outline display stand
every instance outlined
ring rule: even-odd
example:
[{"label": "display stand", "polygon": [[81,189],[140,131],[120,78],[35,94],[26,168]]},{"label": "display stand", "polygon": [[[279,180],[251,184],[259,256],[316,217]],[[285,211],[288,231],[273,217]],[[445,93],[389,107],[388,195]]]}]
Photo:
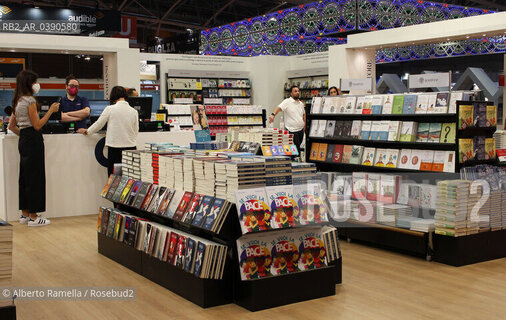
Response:
[{"label": "display stand", "polygon": [[[331,262],[324,268],[253,280],[241,281],[238,262],[236,240],[242,235],[235,205],[232,205],[223,225],[222,230],[218,233],[121,204],[114,203],[119,209],[137,217],[143,218],[225,245],[230,249],[226,259],[223,279],[217,280],[199,278],[178,268],[123,243],[108,237],[102,233],[98,233],[98,252],[139,274],[204,308],[221,305],[233,302],[251,311],[255,311],[318,298],[335,294],[335,285],[342,282],[342,258]],[[265,294],[272,291],[275,287],[276,295]]]}]

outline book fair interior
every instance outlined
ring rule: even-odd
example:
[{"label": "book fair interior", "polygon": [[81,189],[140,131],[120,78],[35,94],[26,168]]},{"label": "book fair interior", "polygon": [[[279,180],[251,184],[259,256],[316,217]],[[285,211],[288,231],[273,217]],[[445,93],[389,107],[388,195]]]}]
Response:
[{"label": "book fair interior", "polygon": [[503,1],[465,0],[185,1],[8,1],[0,3],[0,319],[255,319],[263,316],[275,319],[301,319],[316,316],[325,319],[442,319],[503,318],[506,310],[506,137],[505,125],[506,5]]}]

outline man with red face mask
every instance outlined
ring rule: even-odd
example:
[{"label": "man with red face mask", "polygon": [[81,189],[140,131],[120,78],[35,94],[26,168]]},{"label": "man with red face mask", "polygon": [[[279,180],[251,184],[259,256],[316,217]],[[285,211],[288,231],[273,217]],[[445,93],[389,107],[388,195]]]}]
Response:
[{"label": "man with red face mask", "polygon": [[67,93],[62,99],[60,104],[62,112],[62,122],[67,122],[74,123],[75,130],[87,127],[87,119],[90,113],[90,109],[89,102],[87,98],[78,96],[79,86],[79,81],[72,75],[66,76],[66,89]]}]

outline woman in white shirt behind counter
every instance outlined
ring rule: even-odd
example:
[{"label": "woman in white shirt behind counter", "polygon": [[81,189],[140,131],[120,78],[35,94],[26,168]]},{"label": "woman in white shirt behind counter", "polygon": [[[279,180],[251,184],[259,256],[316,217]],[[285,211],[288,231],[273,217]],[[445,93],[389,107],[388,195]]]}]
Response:
[{"label": "woman in white shirt behind counter", "polygon": [[128,96],[126,89],[120,86],[116,86],[112,88],[110,95],[110,101],[111,105],[105,108],[97,121],[87,129],[81,128],[77,132],[87,135],[91,135],[102,129],[107,122],[107,127],[105,144],[108,148],[108,175],[113,173],[114,163],[121,163],[123,150],[136,150],[136,140],[139,129],[138,112],[133,108],[129,104],[126,100]]}]

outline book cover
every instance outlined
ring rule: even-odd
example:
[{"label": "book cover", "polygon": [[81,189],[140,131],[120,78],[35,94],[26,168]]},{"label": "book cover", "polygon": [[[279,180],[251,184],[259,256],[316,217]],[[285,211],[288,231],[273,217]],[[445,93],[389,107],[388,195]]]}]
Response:
[{"label": "book cover", "polygon": [[327,151],[328,144],[324,143],[320,143],[319,147],[318,152],[317,160],[320,161],[325,161],[325,159]]},{"label": "book cover", "polygon": [[377,150],[376,148],[376,153],[374,161],[374,166],[379,167],[384,167],[386,166],[387,158],[387,149],[378,148]]},{"label": "book cover", "polygon": [[108,190],[106,195],[105,198],[111,200],[116,190],[117,189],[122,178],[121,176],[114,176],[114,178],[109,189]]},{"label": "book cover", "polygon": [[339,163],[342,162],[344,146],[342,145],[335,145],[333,149],[333,155],[330,161],[333,162]]},{"label": "book cover", "polygon": [[486,138],[485,141],[485,160],[494,159],[496,158],[496,145],[495,138]]},{"label": "book cover", "polygon": [[319,125],[317,126],[317,130],[315,136],[316,137],[324,137],[325,133],[326,126],[327,122],[327,120],[317,120],[319,121]]},{"label": "book cover", "polygon": [[[270,148],[270,146],[262,146],[262,152],[264,156],[272,156],[272,152]],[[312,120],[312,122],[314,121],[316,120]],[[310,135],[311,137],[311,134]]]},{"label": "book cover", "polygon": [[386,162],[385,167],[392,168],[397,168],[400,150],[396,149],[387,149],[386,154]]},{"label": "book cover", "polygon": [[299,209],[299,221],[301,225],[316,224],[328,221],[327,200],[320,183],[306,183],[308,184],[294,186],[294,196],[297,206]]},{"label": "book cover", "polygon": [[186,191],[188,192],[185,192],[172,218],[172,219],[181,221],[183,217],[185,211],[191,201],[193,194],[194,193]]},{"label": "book cover", "polygon": [[358,199],[365,199],[367,195],[367,189],[368,185],[367,184],[368,174],[364,172],[353,172],[352,175],[352,194],[353,198]]},{"label": "book cover", "polygon": [[403,149],[400,151],[398,167],[404,169],[409,169],[410,165],[409,160],[410,162],[412,149]]},{"label": "book cover", "polygon": [[448,113],[452,114],[456,113],[457,107],[457,101],[459,101],[463,100],[464,93],[461,91],[453,91],[455,92],[451,92],[450,97],[448,112]]},{"label": "book cover", "polygon": [[157,191],[153,198],[147,211],[154,213],[157,213],[167,189],[166,187],[160,186]]},{"label": "book cover", "polygon": [[161,203],[159,208],[157,214],[164,215],[166,215],[168,207],[174,195],[175,191],[175,189],[169,188],[168,187],[161,201]]},{"label": "book cover", "polygon": [[287,274],[299,271],[298,261],[300,256],[299,254],[298,247],[295,243],[296,241],[295,236],[294,238],[295,233],[286,233],[288,234],[278,235],[274,236],[270,242],[271,248],[272,264],[270,270],[272,275],[276,276],[279,275]]},{"label": "book cover", "polygon": [[348,96],[347,98],[346,96],[345,104],[344,113],[349,114],[350,114],[354,113],[356,102],[357,97],[353,96]]},{"label": "book cover", "polygon": [[236,190],[236,200],[237,210],[242,232],[244,234],[254,231],[261,231],[270,229],[271,213],[269,209],[267,196],[264,188],[257,188],[253,189]]},{"label": "book cover", "polygon": [[367,194],[366,198],[369,200],[373,201],[377,201],[379,198],[381,182],[381,175],[379,174],[374,173],[370,173],[368,174],[367,187]]},{"label": "book cover", "polygon": [[441,93],[437,93],[436,100],[435,113],[448,113],[448,107],[449,93],[447,92],[439,92]]},{"label": "book cover", "polygon": [[325,159],[326,162],[332,162],[334,157],[334,153],[335,145],[331,144],[329,144],[327,148],[327,151]]},{"label": "book cover", "polygon": [[184,191],[175,189],[172,198],[164,215],[167,217],[172,219],[174,216],[185,193]]},{"label": "book cover", "polygon": [[420,170],[425,171],[432,171],[433,167],[434,151],[435,150],[422,150],[420,169]]},{"label": "book cover", "polygon": [[383,102],[383,98],[385,98],[381,95],[374,95],[372,101],[371,110],[372,110],[371,114],[382,114]]},{"label": "book cover", "polygon": [[[214,202],[213,203],[210,207],[207,213],[203,222],[202,226],[204,229],[213,230],[215,223],[219,220],[224,208],[226,208],[228,205],[227,201],[223,199],[219,198],[215,198]],[[247,189],[250,190],[252,189]]]},{"label": "book cover", "polygon": [[187,242],[187,237],[181,235],[178,239],[175,251],[175,255],[174,264],[177,267],[182,269],[184,267],[185,255],[184,255],[186,240]]},{"label": "book cover", "polygon": [[491,105],[486,107],[486,127],[493,127],[497,126],[497,107],[493,105]]},{"label": "book cover", "polygon": [[[312,137],[316,137],[316,136],[318,129],[319,124],[319,120],[313,120],[315,119],[311,120],[310,127],[309,136]],[[266,147],[265,145],[262,149]]]},{"label": "book cover", "polygon": [[458,128],[461,129],[465,129],[473,126],[474,108],[472,105],[460,105],[459,110],[459,124]]},{"label": "book cover", "polygon": [[483,136],[476,136],[473,138],[473,142],[474,154],[476,160],[481,160],[479,161],[485,160],[486,157],[485,152],[485,137]]},{"label": "book cover", "polygon": [[487,107],[486,103],[482,102],[477,102],[473,104],[474,110],[474,111],[473,118],[474,116],[473,125],[475,127],[487,127]]},{"label": "book cover", "polygon": [[134,206],[134,202],[139,192],[142,185],[142,181],[135,181],[131,188],[131,191],[129,197],[128,195],[128,199],[125,204],[126,204],[129,206]]},{"label": "book cover", "polygon": [[390,94],[386,95],[385,96],[382,110],[382,114],[392,114],[393,109],[393,105],[394,95]]},{"label": "book cover", "polygon": [[291,156],[292,154],[292,150],[290,146],[291,145],[283,145],[284,152],[284,156],[285,155]]},{"label": "book cover", "polygon": [[113,202],[118,202],[118,201],[121,196],[121,195],[127,184],[129,179],[127,177],[123,176],[122,175],[121,180],[120,180],[116,190],[115,190],[114,194],[110,200]]},{"label": "book cover", "polygon": [[380,136],[381,125],[381,121],[372,121],[370,136],[369,140],[378,141]]},{"label": "book cover", "polygon": [[299,236],[299,252],[300,256],[299,261],[299,269],[303,271],[306,270],[311,270],[327,266],[326,259],[326,252],[324,244],[321,238],[321,234],[315,229],[315,231],[306,231],[303,235]]},{"label": "book cover", "polygon": [[169,246],[167,256],[167,262],[170,264],[174,265],[175,261],[175,257],[176,249],[179,237],[179,236],[180,235],[175,232],[171,232],[171,234],[169,242]]},{"label": "book cover", "polygon": [[201,204],[199,206],[191,223],[192,225],[200,227],[202,224],[214,201],[214,197],[206,195],[202,198]]},{"label": "book cover", "polygon": [[359,138],[362,140],[370,140],[371,130],[372,125],[372,121],[362,121],[362,124]]},{"label": "book cover", "polygon": [[368,148],[364,148],[361,164],[365,166],[373,166],[374,161],[376,152],[376,148],[366,147]]},{"label": "book cover", "polygon": [[342,136],[347,138],[350,137],[351,133],[352,126],[352,122],[348,121],[344,121],[343,124],[343,128],[341,134]]},{"label": "book cover", "polygon": [[361,160],[363,155],[364,147],[359,145],[353,145],[349,163],[352,164],[361,164]]},{"label": "book cover", "polygon": [[333,135],[333,137],[341,137],[343,130],[343,125],[344,121],[336,121],[335,128]]},{"label": "book cover", "polygon": [[318,158],[319,143],[317,143],[313,142],[311,145],[310,157],[308,158],[311,160],[316,161]]},{"label": "book cover", "polygon": [[432,169],[432,171],[439,172],[443,172],[446,155],[446,151],[435,151],[434,154]]},{"label": "book cover", "polygon": [[443,171],[452,173],[455,172],[455,168],[456,156],[455,151],[446,151],[446,153],[444,167]]},{"label": "book cover", "polygon": [[420,94],[422,95],[419,95],[417,100],[415,112],[417,114],[425,114],[427,113],[429,100],[429,95],[425,94]]},{"label": "book cover", "polygon": [[405,95],[404,98],[403,105],[403,109],[402,114],[415,114],[416,109],[417,95]]},{"label": "book cover", "polygon": [[313,97],[313,99],[311,107],[311,112],[312,114],[316,114],[320,113],[320,112],[322,105],[322,97]]},{"label": "book cover", "polygon": [[371,114],[372,112],[372,101],[373,97],[372,95],[369,95],[365,96],[363,108],[362,110],[362,114]]},{"label": "book cover", "polygon": [[295,156],[299,155],[299,153],[297,149],[297,146],[295,145],[290,145],[291,153],[291,154]]},{"label": "book cover", "polygon": [[423,150],[412,150],[411,152],[411,156],[409,162],[409,169],[414,170],[420,170],[421,164],[421,160],[423,152]]},{"label": "book cover", "polygon": [[428,142],[433,143],[440,143],[441,133],[442,124],[440,123],[430,123],[429,129]]},{"label": "book cover", "polygon": [[204,197],[204,195],[198,194],[194,194],[188,207],[183,217],[182,221],[188,224],[191,224],[197,213],[202,201]]},{"label": "book cover", "polygon": [[390,124],[391,121],[389,120],[381,120],[380,123],[379,129],[378,140],[383,141],[387,141],[388,139]]},{"label": "book cover", "polygon": [[401,121],[391,121],[389,122],[388,137],[388,141],[398,141],[400,137],[401,123]]},{"label": "book cover", "polygon": [[111,174],[108,178],[108,179],[103,189],[100,194],[102,198],[103,197],[106,197],[108,191],[113,181],[116,176],[113,174]]},{"label": "book cover", "polygon": [[279,156],[282,155],[278,153],[278,149],[277,146],[270,146],[271,152],[272,155],[275,156]]},{"label": "book cover", "polygon": [[196,250],[195,249],[196,241],[189,237],[187,239],[185,255],[184,270],[189,273],[192,271],[192,268],[194,260]]},{"label": "book cover", "polygon": [[202,267],[204,259],[206,252],[206,246],[203,242],[199,241],[197,245],[194,262],[194,272],[195,276],[200,277],[201,275]]},{"label": "book cover", "polygon": [[427,113],[434,113],[436,112],[437,94],[435,93],[433,94],[428,94],[428,102]]},{"label": "book cover", "polygon": [[352,150],[353,146],[349,145],[345,145],[343,146],[342,155],[342,163],[350,163],[352,152]]},{"label": "book cover", "polygon": [[429,133],[430,123],[419,123],[418,126],[417,134],[416,138],[416,142],[428,142]]},{"label": "book cover", "polygon": [[396,95],[394,96],[393,105],[392,114],[403,114],[404,98],[405,100],[404,95],[400,94],[402,95]]},{"label": "book cover", "polygon": [[441,132],[440,143],[455,143],[456,135],[456,124],[454,123],[443,123],[442,125]]},{"label": "book cover", "polygon": [[331,138],[333,137],[335,128],[336,122],[335,120],[329,120],[326,125],[325,134],[324,136],[327,138]]},{"label": "book cover", "polygon": [[136,180],[130,179],[128,179],[127,183],[124,188],[122,193],[118,200],[119,203],[125,203],[127,199],[129,194],[130,194],[131,188],[133,185],[135,181]]},{"label": "book cover", "polygon": [[354,138],[358,138],[360,135],[362,125],[362,121],[360,120],[353,120],[352,125],[351,131],[350,133],[350,137]]},{"label": "book cover", "polygon": [[292,185],[287,185],[285,186],[274,186],[266,187],[265,190],[270,211],[272,215],[271,218],[271,225],[272,229],[293,227],[297,225],[299,220],[299,215],[298,208],[294,200],[293,189]]},{"label": "book cover", "polygon": [[381,175],[380,191],[379,192],[378,201],[385,203],[389,203],[392,204],[397,202],[397,198],[399,189],[400,176],[394,175]]},{"label": "book cover", "polygon": [[147,182],[142,182],[141,187],[140,187],[137,195],[135,198],[133,205],[135,208],[140,209],[142,205],[151,186],[151,184]]},{"label": "book cover", "polygon": [[272,261],[272,257],[265,237],[253,238],[245,236],[247,237],[242,237],[237,240],[238,256],[241,275],[241,280],[249,280],[265,278],[271,276],[270,270]]},{"label": "book cover", "polygon": [[152,200],[159,187],[158,185],[154,184],[152,184],[149,189],[145,198],[140,208],[140,210],[147,211],[148,207]]},{"label": "book cover", "polygon": [[474,150],[473,139],[459,139],[459,163],[463,163],[474,159],[474,155],[473,152]]},{"label": "book cover", "polygon": [[363,108],[365,101],[365,96],[361,96],[357,98],[356,105],[354,112],[356,114],[362,114]]},{"label": "book cover", "polygon": [[417,127],[417,122],[407,121],[402,122],[402,123],[399,142],[400,141],[407,142],[411,142],[415,141],[416,137]]}]

